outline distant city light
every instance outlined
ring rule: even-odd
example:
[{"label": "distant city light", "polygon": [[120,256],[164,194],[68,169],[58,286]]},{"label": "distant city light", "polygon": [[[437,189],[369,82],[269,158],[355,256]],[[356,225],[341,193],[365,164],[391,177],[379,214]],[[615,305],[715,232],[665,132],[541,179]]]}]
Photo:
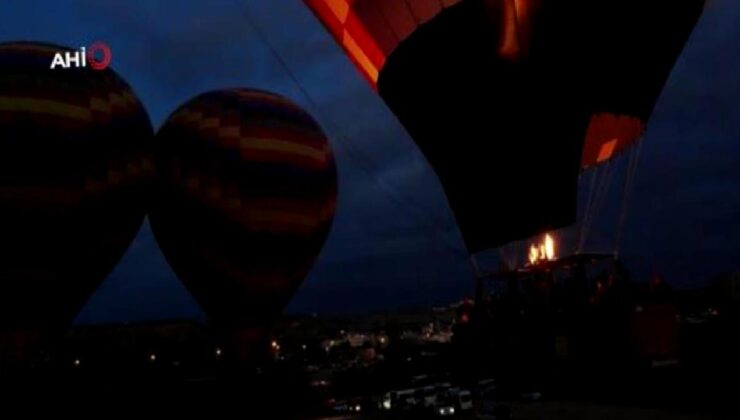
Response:
[{"label": "distant city light", "polygon": [[149,360],[152,362],[156,361],[157,358],[156,354],[153,353],[149,355]]},{"label": "distant city light", "polygon": [[222,355],[222,350],[220,348],[216,348],[215,350],[215,354],[218,358],[219,357]]},{"label": "distant city light", "polygon": [[74,365],[76,366],[80,366],[81,362],[81,360],[79,359],[75,359],[74,361]]},{"label": "distant city light", "polygon": [[455,410],[454,407],[440,407],[438,410],[438,414],[441,416],[452,416],[455,414]]},{"label": "distant city light", "polygon": [[311,382],[311,386],[314,387],[325,387],[329,385],[329,382],[325,380],[315,380]]},{"label": "distant city light", "polygon": [[307,348],[306,344],[304,344],[300,347],[302,347],[302,350],[306,350]]}]

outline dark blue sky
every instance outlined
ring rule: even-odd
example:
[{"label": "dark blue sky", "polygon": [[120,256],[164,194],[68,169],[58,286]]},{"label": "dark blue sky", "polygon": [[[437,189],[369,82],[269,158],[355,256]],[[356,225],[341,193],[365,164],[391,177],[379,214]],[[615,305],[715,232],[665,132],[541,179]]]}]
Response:
[{"label": "dark blue sky", "polygon": [[[129,81],[147,108],[156,128],[182,102],[205,90],[239,86],[257,87],[279,92],[308,107],[308,101],[254,31],[245,16],[245,3],[318,107],[318,117],[329,134],[337,156],[340,178],[340,197],[337,218],[320,259],[290,305],[289,311],[345,312],[386,309],[450,301],[472,292],[472,274],[455,224],[435,175],[403,129],[299,0],[221,0],[75,1],[7,0],[0,3],[0,41],[35,40],[78,46],[102,39],[112,47],[114,68]],[[740,268],[740,29],[740,4],[735,0],[712,1],[666,86],[649,125],[622,247],[623,258],[639,277],[658,269],[677,286],[698,286],[715,274]],[[165,262],[146,224],[122,261],[85,307],[77,321],[83,323],[130,321],[158,318],[203,317],[201,312]],[[596,226],[591,249],[600,249],[615,225],[608,220]],[[480,191],[496,190],[495,184],[481,182]]]}]

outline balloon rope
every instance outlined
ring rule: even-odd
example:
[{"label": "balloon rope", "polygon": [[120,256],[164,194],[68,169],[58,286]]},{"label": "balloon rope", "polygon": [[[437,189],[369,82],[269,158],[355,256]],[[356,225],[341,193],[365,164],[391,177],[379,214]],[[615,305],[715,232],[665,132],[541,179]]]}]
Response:
[{"label": "balloon rope", "polygon": [[498,248],[499,258],[505,265],[506,269],[511,269],[516,268],[519,262],[520,256],[518,245],[518,241],[516,242],[503,245]]},{"label": "balloon rope", "polygon": [[595,193],[598,174],[604,168],[600,167],[593,168],[590,173],[591,175],[590,183],[588,189],[588,196],[579,227],[579,236],[578,245],[576,250],[576,254],[580,254],[585,243],[587,234],[586,230],[592,209]]},{"label": "balloon rope", "polygon": [[624,231],[630,203],[634,188],[634,184],[639,163],[643,140],[639,138],[637,146],[630,151],[630,158],[628,168],[627,179],[625,184],[622,203],[618,223],[615,242],[614,255],[618,259],[620,246]]},{"label": "balloon rope", "polygon": [[476,279],[480,279],[480,278],[484,277],[484,274],[477,259],[476,255],[471,255],[470,258],[470,262],[474,272]]},{"label": "balloon rope", "polygon": [[593,229],[594,222],[604,206],[604,202],[608,196],[609,189],[612,183],[613,176],[616,171],[616,161],[613,159],[607,162],[605,178],[598,189],[596,201],[594,207],[593,214],[589,221],[589,232]]},{"label": "balloon rope", "polygon": [[584,235],[583,240],[579,247],[579,253],[581,252],[590,233],[595,218],[602,206],[608,191],[614,171],[614,164],[612,159],[604,164],[604,170],[600,177],[595,193],[595,197],[586,219],[584,229]]},{"label": "balloon rope", "polygon": [[612,180],[616,171],[616,164],[613,160],[607,163],[606,174],[604,181],[600,187],[598,192],[598,196],[595,205],[595,214],[590,221],[592,225],[595,217],[603,206],[606,199],[608,195],[609,189],[612,183]]},{"label": "balloon rope", "polygon": [[[428,212],[421,211],[417,212],[411,210],[416,208],[401,200],[385,182],[379,178],[373,169],[366,165],[364,161],[370,161],[361,150],[354,148],[349,136],[330,118],[324,115],[316,102],[291,69],[287,62],[272,44],[263,29],[254,18],[248,4],[250,0],[244,0],[242,10],[245,18],[257,36],[268,49],[277,62],[308,103],[313,114],[326,123],[338,136],[343,141],[335,142],[342,146],[349,157],[355,161],[360,169],[367,173],[377,186],[381,190],[400,208],[406,209],[413,217],[434,230],[439,234],[439,239],[453,251],[458,252],[464,249],[466,254],[470,254],[466,248],[450,240],[442,224],[432,219]],[[239,5],[239,0],[233,0]]]}]

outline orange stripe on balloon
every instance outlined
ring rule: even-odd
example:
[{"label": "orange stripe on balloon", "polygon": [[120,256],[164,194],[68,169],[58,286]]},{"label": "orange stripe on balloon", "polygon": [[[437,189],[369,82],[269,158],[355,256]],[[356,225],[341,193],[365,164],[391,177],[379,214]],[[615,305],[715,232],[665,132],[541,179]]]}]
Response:
[{"label": "orange stripe on balloon", "polygon": [[314,171],[324,171],[331,167],[333,163],[332,159],[328,158],[324,161],[320,161],[295,155],[291,155],[269,151],[264,151],[252,150],[241,155],[242,159],[246,161],[262,163],[288,164],[296,168]]},{"label": "orange stripe on balloon", "polygon": [[304,1],[319,19],[322,23],[334,37],[338,41],[339,41],[344,30],[344,21],[339,19],[336,13],[329,5],[327,0],[304,0]]},{"label": "orange stripe on balloon", "polygon": [[615,156],[636,143],[643,134],[645,127],[644,123],[638,117],[606,113],[592,115],[587,131],[583,149],[581,165],[585,168],[601,163]]},{"label": "orange stripe on balloon", "polygon": [[270,138],[241,138],[239,146],[243,152],[254,151],[260,151],[277,153],[287,155],[292,155],[312,160],[321,163],[326,163],[330,155],[328,148],[317,148],[297,143]]},{"label": "orange stripe on balloon", "polygon": [[325,0],[326,4],[328,7],[340,22],[346,22],[348,16],[350,12],[350,7],[349,3],[345,0]]},{"label": "orange stripe on balloon", "polygon": [[386,60],[386,56],[377,42],[374,35],[369,31],[365,24],[356,14],[351,14],[345,25],[345,37],[348,32],[363,52],[364,54],[377,70],[378,69],[382,68]]},{"label": "orange stripe on balloon", "polygon": [[602,144],[597,157],[596,161],[599,163],[603,162],[611,158],[615,151],[618,143],[619,143],[619,139],[615,138],[611,140]]},{"label": "orange stripe on balloon", "polygon": [[306,205],[298,205],[292,208],[252,207],[249,199],[241,200],[235,205],[233,200],[238,198],[224,193],[224,186],[220,184],[214,179],[210,179],[194,176],[190,176],[181,183],[188,190],[191,195],[213,207],[221,209],[230,219],[251,231],[278,234],[304,235],[310,236],[326,222],[325,214],[331,214],[333,204],[329,203],[327,208],[306,212]]},{"label": "orange stripe on balloon", "polygon": [[[376,61],[374,64],[373,59],[366,49],[369,48],[367,42],[363,46],[362,43],[366,38],[371,38],[367,35],[363,36],[359,34],[362,24],[357,22],[350,24],[350,28],[347,28],[347,22],[351,16],[351,9],[347,9],[347,17],[342,12],[342,3],[350,5],[342,0],[304,0],[307,5],[312,9],[319,19],[342,47],[353,62],[358,68],[364,77],[369,81],[373,88],[376,88],[380,68],[383,67]],[[376,45],[375,50],[381,51]],[[357,21],[356,16],[354,21]],[[384,57],[382,61],[384,64]]]},{"label": "orange stripe on balloon", "polygon": [[365,76],[371,83],[375,87],[379,78],[379,68],[375,66],[360,46],[351,35],[346,30],[342,39],[342,44],[353,59],[355,63],[360,69]]}]

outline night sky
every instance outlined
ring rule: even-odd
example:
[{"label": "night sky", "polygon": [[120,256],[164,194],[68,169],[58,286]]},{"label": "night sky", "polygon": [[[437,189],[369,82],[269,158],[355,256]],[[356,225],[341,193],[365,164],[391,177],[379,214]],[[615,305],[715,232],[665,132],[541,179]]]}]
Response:
[{"label": "night sky", "polygon": [[[316,265],[288,308],[289,312],[356,312],[387,310],[449,302],[472,293],[473,276],[462,242],[436,176],[401,126],[302,3],[297,0],[221,0],[75,1],[7,0],[0,3],[0,41],[29,40],[52,42],[77,47],[102,39],[112,47],[114,68],[130,83],[147,108],[156,128],[179,104],[203,91],[240,86],[254,87],[282,93],[313,111],[331,138],[337,158],[340,180],[339,206],[332,232]],[[740,24],[740,4],[735,0],[712,0],[669,80],[649,124],[622,247],[622,257],[638,279],[659,271],[677,287],[698,287],[717,274],[740,269]],[[79,315],[77,323],[97,323],[204,316],[165,262],[146,224],[126,255]],[[614,229],[613,201],[594,230],[590,250],[604,250]],[[255,31],[246,16],[252,16],[309,96],[309,101]],[[497,185],[481,180],[480,191],[494,191]]]}]

